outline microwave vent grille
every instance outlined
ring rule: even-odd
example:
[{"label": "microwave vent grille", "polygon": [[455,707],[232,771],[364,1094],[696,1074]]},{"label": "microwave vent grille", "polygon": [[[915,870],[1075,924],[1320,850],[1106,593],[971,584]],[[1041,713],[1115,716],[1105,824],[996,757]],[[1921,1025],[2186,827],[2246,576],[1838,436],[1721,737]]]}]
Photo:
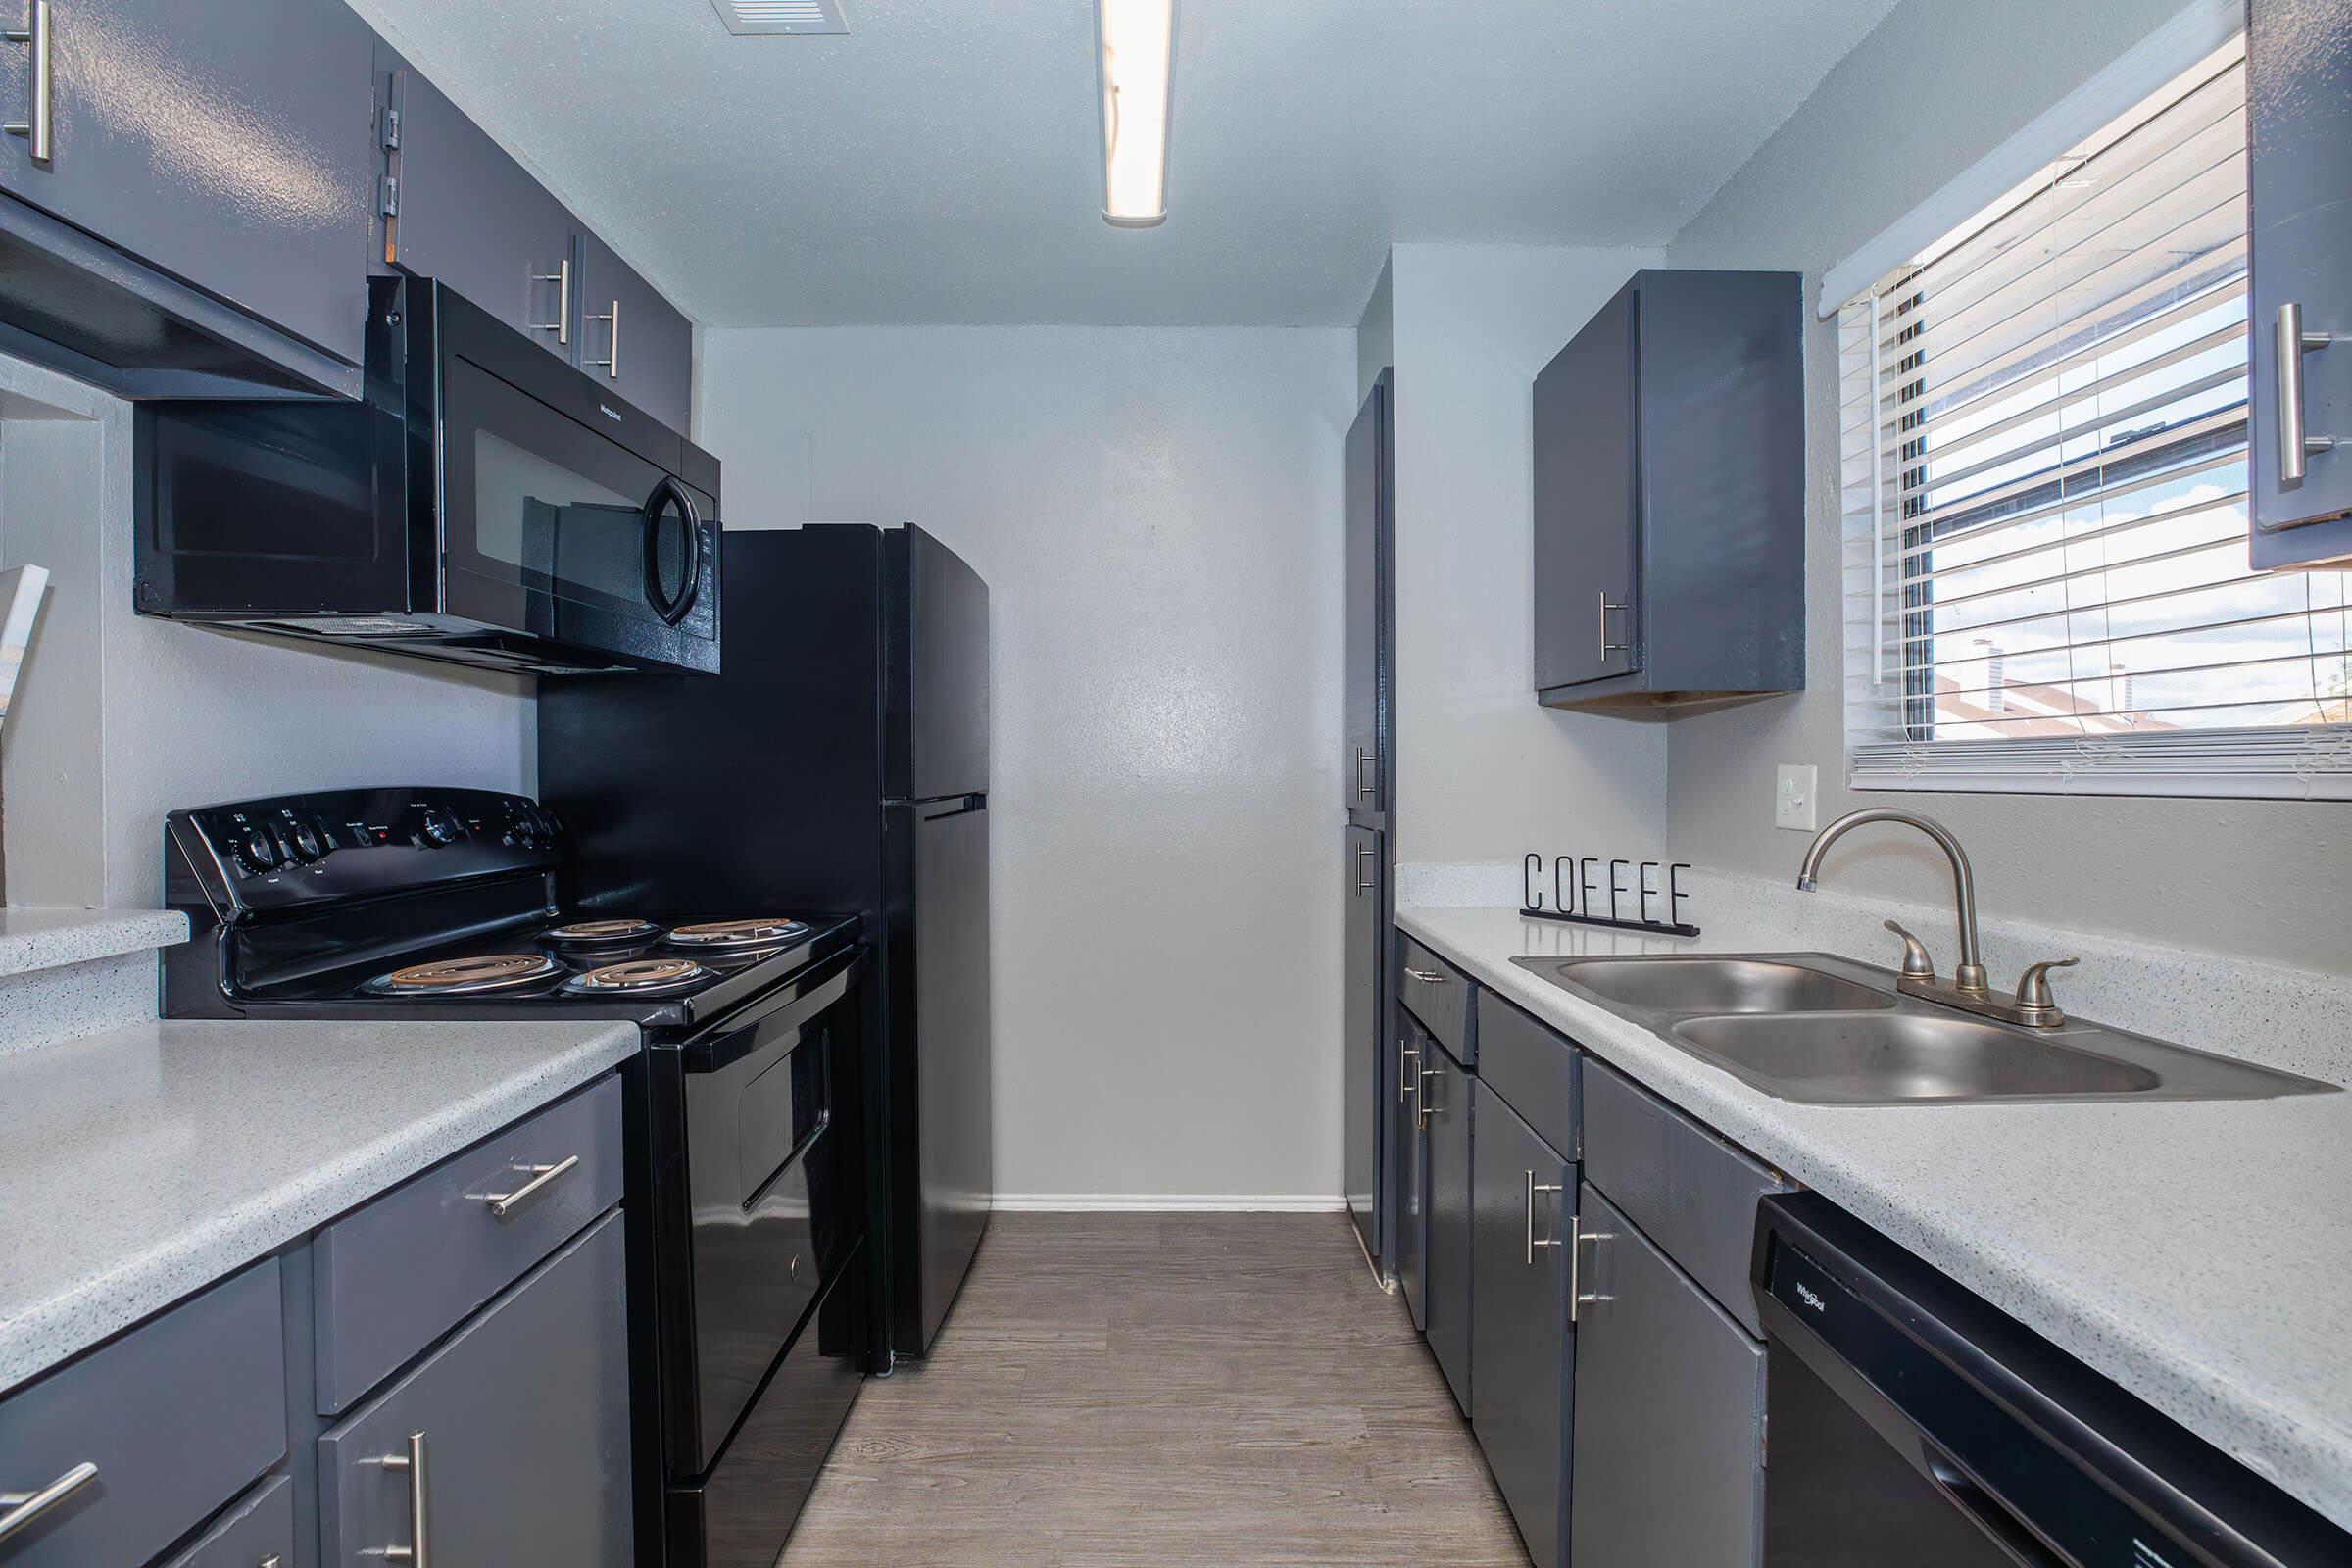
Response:
[{"label": "microwave vent grille", "polygon": [[730,32],[739,35],[802,35],[846,34],[849,28],[841,0],[712,0],[713,7]]}]

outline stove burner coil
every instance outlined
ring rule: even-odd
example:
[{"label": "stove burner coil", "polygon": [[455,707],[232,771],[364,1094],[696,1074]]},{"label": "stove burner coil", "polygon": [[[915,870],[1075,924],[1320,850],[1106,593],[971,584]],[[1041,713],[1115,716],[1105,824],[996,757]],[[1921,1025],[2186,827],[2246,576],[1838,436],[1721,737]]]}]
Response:
[{"label": "stove burner coil", "polygon": [[543,940],[560,945],[587,946],[646,939],[658,934],[661,929],[652,922],[634,918],[610,918],[578,921],[552,927],[543,933]]},{"label": "stove burner coil", "polygon": [[673,945],[710,950],[728,950],[772,946],[794,941],[805,935],[808,929],[805,922],[788,919],[738,919],[677,926],[669,931],[666,939]]},{"label": "stove burner coil", "polygon": [[678,989],[699,984],[710,973],[692,959],[671,958],[667,959],[642,959],[607,965],[580,974],[565,982],[567,992],[600,994],[627,993],[636,994]]},{"label": "stove burner coil", "polygon": [[469,994],[513,988],[562,972],[559,964],[544,955],[516,954],[459,958],[405,967],[368,981],[364,989],[375,994],[416,996]]}]

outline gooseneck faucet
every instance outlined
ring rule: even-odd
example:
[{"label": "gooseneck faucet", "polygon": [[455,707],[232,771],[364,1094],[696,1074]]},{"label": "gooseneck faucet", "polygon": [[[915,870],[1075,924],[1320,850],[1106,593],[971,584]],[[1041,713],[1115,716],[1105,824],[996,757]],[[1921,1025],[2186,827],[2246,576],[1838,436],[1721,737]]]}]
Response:
[{"label": "gooseneck faucet", "polygon": [[1975,996],[1988,992],[1988,980],[1981,956],[1973,872],[1968,857],[1955,835],[1940,823],[1925,815],[1897,808],[1876,807],[1858,809],[1838,817],[1820,830],[1805,855],[1795,886],[1801,891],[1810,893],[1817,889],[1820,863],[1829,847],[1851,829],[1874,822],[1894,822],[1914,827],[1934,841],[1948,858],[1955,882],[1959,955],[1952,990]]}]

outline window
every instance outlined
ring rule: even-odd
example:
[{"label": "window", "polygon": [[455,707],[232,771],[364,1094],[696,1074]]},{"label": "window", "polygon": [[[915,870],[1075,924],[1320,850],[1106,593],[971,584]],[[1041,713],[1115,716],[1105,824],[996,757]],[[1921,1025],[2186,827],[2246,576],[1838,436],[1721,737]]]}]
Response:
[{"label": "window", "polygon": [[2246,549],[2246,80],[2241,40],[2225,45],[1890,272],[1839,311],[1846,600],[1846,707],[1851,776],[1858,787],[2352,798],[2352,620],[2344,572],[2252,573]]}]

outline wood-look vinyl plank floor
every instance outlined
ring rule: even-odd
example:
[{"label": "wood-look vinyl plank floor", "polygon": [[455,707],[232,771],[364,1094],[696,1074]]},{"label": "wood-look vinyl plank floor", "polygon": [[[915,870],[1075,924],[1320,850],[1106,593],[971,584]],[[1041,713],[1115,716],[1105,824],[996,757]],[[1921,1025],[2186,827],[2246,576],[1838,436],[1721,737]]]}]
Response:
[{"label": "wood-look vinyl plank floor", "polygon": [[1526,1554],[1470,1434],[1398,1298],[1378,1290],[1342,1215],[998,1215],[932,1356],[866,1385],[778,1568],[1127,1568],[1243,1564],[1525,1568]]}]

